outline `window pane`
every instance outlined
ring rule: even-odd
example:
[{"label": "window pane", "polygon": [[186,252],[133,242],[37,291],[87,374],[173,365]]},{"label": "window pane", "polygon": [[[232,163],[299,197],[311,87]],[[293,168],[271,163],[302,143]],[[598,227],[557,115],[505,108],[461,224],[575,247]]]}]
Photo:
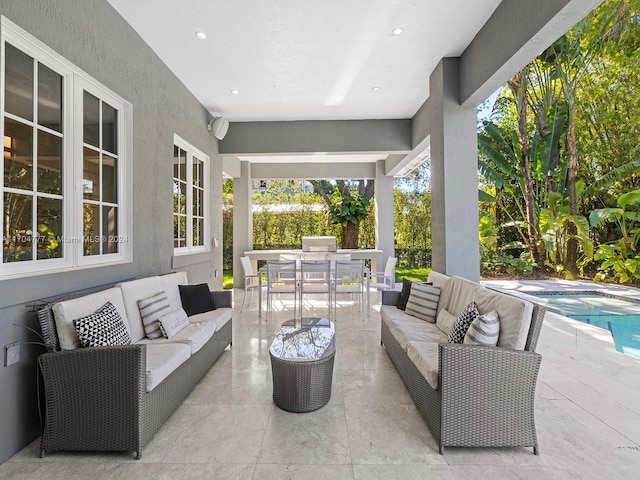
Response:
[{"label": "window pane", "polygon": [[37,259],[61,258],[63,255],[63,242],[59,242],[62,231],[62,199],[37,198],[37,213],[38,234],[37,243]]},{"label": "window pane", "polygon": [[118,159],[110,156],[103,155],[102,162],[102,186],[103,190],[102,195],[102,201],[112,203],[118,203],[117,160]]},{"label": "window pane", "polygon": [[174,247],[186,247],[186,217],[181,215],[174,215]]},{"label": "window pane", "polygon": [[203,165],[204,165],[202,161],[194,157],[193,172],[193,186],[203,187],[202,181],[203,177]]},{"label": "window pane", "polygon": [[5,222],[5,237],[3,243],[3,261],[4,263],[32,260],[32,238],[33,234],[32,227],[32,197],[27,195],[4,193],[4,206],[3,211]]},{"label": "window pane", "polygon": [[97,152],[88,148],[83,148],[83,199],[100,200],[100,179],[99,175],[100,163],[100,157]]},{"label": "window pane", "polygon": [[193,235],[192,246],[202,246],[204,242],[203,237],[203,228],[204,220],[201,218],[193,218]]},{"label": "window pane", "polygon": [[83,229],[84,251],[85,256],[100,255],[100,206],[85,203],[83,206]]},{"label": "window pane", "polygon": [[42,64],[38,64],[38,124],[62,133],[62,76]]},{"label": "window pane", "polygon": [[103,254],[110,253],[118,253],[118,240],[117,242],[118,229],[117,208],[105,206],[103,208],[103,212],[102,220],[103,218],[102,239],[103,245],[102,250]]},{"label": "window pane", "polygon": [[83,141],[88,144],[92,145],[96,147],[100,147],[99,140],[99,135],[100,131],[99,124],[99,99],[85,91],[83,98]]},{"label": "window pane", "polygon": [[174,193],[174,213],[186,214],[186,190],[187,188],[186,183],[180,183],[174,182],[174,191],[177,191],[177,193]]},{"label": "window pane", "polygon": [[117,111],[112,107],[102,101],[102,149],[116,154],[118,153],[117,148]]},{"label": "window pane", "polygon": [[27,55],[7,43],[5,51],[5,111],[31,121],[33,120],[33,59]]},{"label": "window pane", "polygon": [[186,181],[186,152],[178,147],[174,146],[174,177],[183,181]]},{"label": "window pane", "polygon": [[33,148],[33,131],[32,127],[26,125],[7,118],[5,119],[4,142],[4,186],[12,188],[17,188],[27,190],[32,190],[33,186],[32,176]]},{"label": "window pane", "polygon": [[38,150],[37,173],[37,191],[54,194],[61,194],[62,190],[62,138],[42,131],[38,131]]},{"label": "window pane", "polygon": [[174,224],[174,248],[178,248],[180,246],[179,237],[180,233],[179,232],[179,224],[180,218],[177,214],[173,216]]},{"label": "window pane", "polygon": [[192,212],[194,216],[204,216],[204,203],[203,205],[204,197],[204,191],[197,188],[193,188],[193,208]]}]

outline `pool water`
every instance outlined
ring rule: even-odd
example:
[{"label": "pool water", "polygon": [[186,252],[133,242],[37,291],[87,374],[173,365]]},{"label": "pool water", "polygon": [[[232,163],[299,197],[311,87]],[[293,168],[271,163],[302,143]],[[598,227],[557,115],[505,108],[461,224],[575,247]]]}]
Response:
[{"label": "pool water", "polygon": [[617,351],[640,359],[640,303],[596,294],[560,295],[539,294],[538,296],[548,300],[547,308],[551,311],[610,331]]}]

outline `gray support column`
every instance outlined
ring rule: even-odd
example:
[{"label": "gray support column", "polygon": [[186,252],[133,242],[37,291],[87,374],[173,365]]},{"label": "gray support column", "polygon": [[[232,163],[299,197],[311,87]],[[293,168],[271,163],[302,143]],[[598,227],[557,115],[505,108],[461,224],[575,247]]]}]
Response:
[{"label": "gray support column", "polygon": [[455,58],[444,58],[438,65],[430,77],[430,91],[429,108],[433,108],[430,138],[431,144],[432,206],[432,227],[433,269],[439,272],[463,277],[475,281],[479,279],[478,197],[476,111],[475,107],[462,107],[459,102],[459,61]]},{"label": "gray support column", "polygon": [[247,161],[241,161],[241,174],[240,178],[234,178],[233,184],[234,188],[233,196],[234,200],[233,211],[233,259],[234,287],[243,287],[243,281],[242,270],[240,259],[246,251],[253,249],[252,195],[251,163]]},{"label": "gray support column", "polygon": [[376,239],[376,248],[383,251],[381,258],[382,264],[377,266],[372,263],[372,271],[379,271],[383,269],[388,257],[395,255],[395,251],[394,208],[393,177],[386,175],[386,164],[384,160],[378,160],[376,164],[375,191]]}]

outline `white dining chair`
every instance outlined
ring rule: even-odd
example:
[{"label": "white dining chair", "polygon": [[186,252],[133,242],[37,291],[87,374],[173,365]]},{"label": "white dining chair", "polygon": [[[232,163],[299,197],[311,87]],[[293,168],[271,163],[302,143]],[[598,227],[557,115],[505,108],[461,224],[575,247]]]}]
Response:
[{"label": "white dining chair", "polygon": [[261,287],[259,280],[260,275],[255,273],[249,257],[244,256],[240,258],[242,270],[243,270],[244,290],[241,308],[241,313],[245,305],[246,296],[249,289],[251,292],[248,303],[250,304],[252,299],[253,291]]},{"label": "white dining chair", "polygon": [[363,297],[365,288],[364,263],[362,260],[352,260],[348,261],[336,261],[334,270],[333,283],[334,318],[337,318],[338,295],[349,295],[352,297],[357,295],[360,309],[363,313],[363,320],[364,318]]},{"label": "white dining chair", "polygon": [[388,257],[385,267],[384,272],[370,272],[370,288],[374,288],[379,291],[394,289],[395,285],[395,267],[397,263],[397,257]]},{"label": "white dining chair", "polygon": [[272,261],[268,260],[266,265],[267,267],[267,321],[273,308],[272,304],[274,295],[292,294],[294,298],[294,318],[296,318],[296,307],[298,290],[297,279],[297,270],[296,261]]},{"label": "white dining chair", "polygon": [[303,317],[303,300],[305,295],[326,295],[327,299],[327,309],[328,315],[330,318],[331,306],[331,264],[329,260],[302,260],[300,263],[300,278],[299,282],[300,298],[300,313]]}]

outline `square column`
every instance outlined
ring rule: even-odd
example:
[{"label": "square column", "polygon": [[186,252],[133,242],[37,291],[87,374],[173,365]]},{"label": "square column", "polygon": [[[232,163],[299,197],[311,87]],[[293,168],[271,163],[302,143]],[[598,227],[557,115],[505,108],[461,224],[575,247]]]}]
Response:
[{"label": "square column", "polygon": [[476,107],[462,107],[459,102],[459,58],[444,58],[438,65],[430,77],[430,94],[429,103],[431,123],[430,129],[432,191],[432,264],[434,270],[449,275],[456,275],[475,281],[479,280],[480,271],[478,217],[478,187]]},{"label": "square column", "polygon": [[244,254],[244,252],[253,249],[252,187],[251,168],[250,162],[246,161],[241,161],[240,166],[241,174],[240,178],[234,178],[233,183],[233,259],[234,287],[244,287],[242,271],[243,272],[240,259]]},{"label": "square column", "polygon": [[375,265],[372,261],[372,271],[378,271],[384,269],[387,258],[395,255],[394,203],[393,177],[385,175],[386,169],[384,160],[377,160],[376,165],[375,190],[375,227],[376,249],[382,250],[381,265]]}]

